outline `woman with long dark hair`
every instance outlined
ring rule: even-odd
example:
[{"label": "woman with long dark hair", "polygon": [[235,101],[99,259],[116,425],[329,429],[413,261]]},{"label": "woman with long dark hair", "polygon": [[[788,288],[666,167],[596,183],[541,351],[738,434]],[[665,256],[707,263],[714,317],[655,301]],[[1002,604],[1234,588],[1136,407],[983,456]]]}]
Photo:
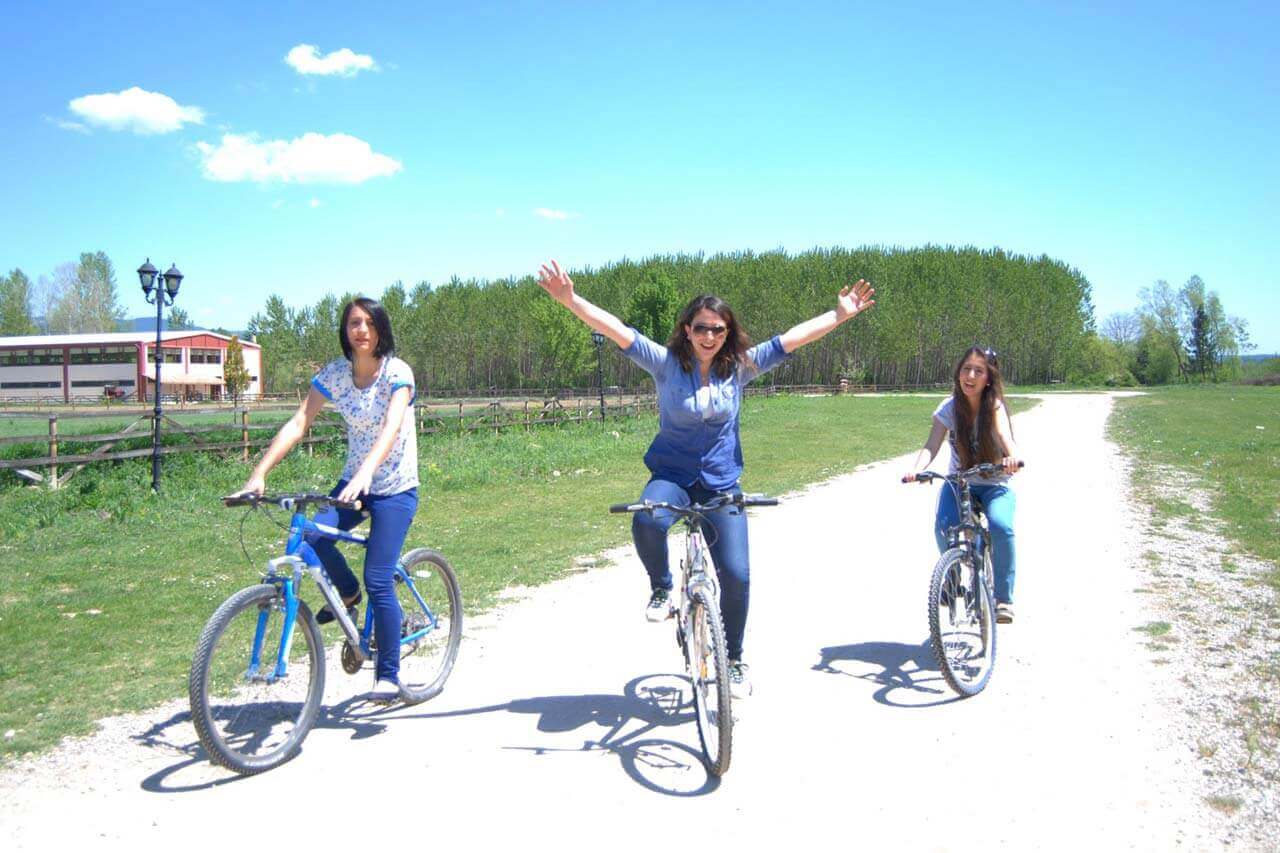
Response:
[{"label": "woman with long dark hair", "polygon": [[[350,531],[368,516],[371,520],[363,574],[374,616],[374,631],[378,649],[374,688],[366,698],[387,703],[399,697],[399,654],[403,614],[394,588],[394,569],[417,507],[418,464],[412,404],[416,394],[412,368],[394,356],[394,339],[387,311],[373,299],[361,297],[349,301],[343,308],[337,336],[343,355],[324,365],[312,380],[308,395],[291,419],[283,425],[239,493],[263,494],[267,474],[306,433],[313,420],[328,400],[347,423],[348,450],[344,471],[330,494],[344,502],[360,501],[364,510],[329,508],[317,514],[315,522]],[[333,539],[319,539],[311,543],[346,605],[352,608],[361,601],[360,585]],[[320,623],[332,622],[336,617],[327,605],[316,614]]]},{"label": "woman with long dark hair", "polygon": [[[739,414],[744,385],[775,367],[798,348],[824,336],[872,305],[872,289],[864,280],[840,289],[834,308],[754,347],[728,305],[716,296],[696,296],[681,312],[666,346],[658,344],[576,293],[571,279],[554,260],[541,267],[538,284],[588,326],[613,340],[627,356],[655,379],[659,410],[659,430],[643,459],[651,474],[640,499],[682,505],[705,502],[717,493],[738,492],[743,463],[739,439]],[[706,516],[714,532],[708,537],[721,588],[721,602],[733,695],[743,698],[752,692],[743,658],[743,643],[749,599],[749,563],[746,513],[741,508],[730,505]],[[645,617],[654,622],[667,619],[673,580],[668,565],[667,532],[676,519],[670,512],[660,511],[633,515],[633,537],[651,586]]]},{"label": "woman with long dark hair", "polygon": [[[991,349],[974,346],[965,352],[954,371],[952,394],[935,408],[930,435],[916,458],[913,470],[902,479],[912,482],[916,474],[926,469],[936,455],[944,438],[948,438],[951,452],[950,474],[984,463],[995,463],[1003,466],[1003,473],[991,478],[978,478],[971,481],[971,493],[983,504],[990,530],[995,586],[997,623],[1013,622],[1013,592],[1016,567],[1013,524],[1015,497],[1008,485],[1009,478],[1019,470],[1019,464],[1009,414],[1004,402],[1003,384],[997,354]],[[959,522],[959,509],[953,490],[944,487],[940,492],[935,518],[935,536],[940,553],[947,548],[946,531]]]}]

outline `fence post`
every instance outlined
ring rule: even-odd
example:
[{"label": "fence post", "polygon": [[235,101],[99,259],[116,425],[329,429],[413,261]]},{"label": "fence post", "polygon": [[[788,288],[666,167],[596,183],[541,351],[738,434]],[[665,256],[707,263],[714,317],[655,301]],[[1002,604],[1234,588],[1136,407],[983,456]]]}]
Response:
[{"label": "fence post", "polygon": [[525,431],[528,432],[531,426],[530,421],[529,402],[526,398],[524,402],[524,423]]},{"label": "fence post", "polygon": [[49,455],[52,459],[49,469],[49,486],[51,490],[58,488],[58,467],[57,463],[58,449],[58,418],[56,414],[51,414],[49,417]]},{"label": "fence post", "polygon": [[314,446],[311,440],[312,438],[312,424],[308,423],[306,430],[304,442],[305,441],[307,451],[307,455],[310,457],[314,455]]},{"label": "fence post", "polygon": [[249,443],[248,420],[248,408],[247,406],[241,410],[242,448],[242,461],[247,463],[249,456]]}]

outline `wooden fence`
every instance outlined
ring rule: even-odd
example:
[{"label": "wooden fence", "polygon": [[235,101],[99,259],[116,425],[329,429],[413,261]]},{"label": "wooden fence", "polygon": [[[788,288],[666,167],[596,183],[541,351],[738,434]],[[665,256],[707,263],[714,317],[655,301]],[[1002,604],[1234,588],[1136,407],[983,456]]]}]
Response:
[{"label": "wooden fence", "polygon": [[[67,409],[47,414],[47,434],[0,437],[0,454],[4,447],[44,445],[45,455],[0,460],[0,471],[10,470],[27,483],[57,489],[89,464],[148,457],[154,454],[154,410],[118,406],[87,411]],[[601,395],[558,396],[519,399],[513,396],[478,399],[420,399],[413,408],[418,434],[485,430],[522,429],[600,419],[630,417],[655,411],[657,402],[652,392],[609,390],[601,410]],[[231,408],[193,407],[177,410],[181,415],[228,415],[227,424],[184,424],[172,417],[173,409],[161,414],[161,455],[211,451],[247,461],[255,451],[266,446],[296,408],[277,402]],[[316,444],[345,441],[345,425],[335,411],[326,406],[300,442],[310,454]],[[748,386],[747,395],[854,393],[868,391],[903,390],[904,386],[842,386]],[[59,433],[59,423],[102,416],[134,418],[124,427],[107,433]],[[65,452],[68,444],[78,446],[77,452]],[[136,446],[116,449],[121,444]]]}]

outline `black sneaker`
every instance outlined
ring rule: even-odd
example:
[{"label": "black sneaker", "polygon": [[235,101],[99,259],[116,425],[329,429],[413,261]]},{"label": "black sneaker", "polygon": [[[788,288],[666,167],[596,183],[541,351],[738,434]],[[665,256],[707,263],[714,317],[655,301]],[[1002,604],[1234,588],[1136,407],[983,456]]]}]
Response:
[{"label": "black sneaker", "polygon": [[752,695],[753,689],[748,672],[749,666],[739,660],[730,660],[728,670],[731,696],[736,699],[745,699]]},{"label": "black sneaker", "polygon": [[[349,598],[344,598],[343,601],[346,606],[348,616],[354,624],[358,617],[358,613],[357,606],[362,602],[362,591],[358,590],[355,595]],[[326,604],[315,614],[317,623],[322,624],[326,624],[335,621],[336,617],[330,606]]]},{"label": "black sneaker", "polygon": [[645,610],[646,619],[651,622],[661,622],[670,617],[670,590],[660,588],[653,590]]}]

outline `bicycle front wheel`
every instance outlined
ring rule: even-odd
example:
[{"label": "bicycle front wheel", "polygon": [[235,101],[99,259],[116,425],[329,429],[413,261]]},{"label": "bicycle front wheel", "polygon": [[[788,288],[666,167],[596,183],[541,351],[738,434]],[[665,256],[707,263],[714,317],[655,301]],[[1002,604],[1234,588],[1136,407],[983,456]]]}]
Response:
[{"label": "bicycle front wheel", "polygon": [[[324,689],[324,653],[318,624],[307,605],[299,599],[291,638],[284,638],[285,604],[282,592],[271,584],[262,584],[240,590],[225,601],[210,618],[199,639],[189,676],[189,695],[192,718],[198,737],[213,762],[246,776],[274,768],[295,756],[317,717]],[[288,645],[282,655],[282,642]]]},{"label": "bicycle front wheel", "polygon": [[399,680],[402,698],[410,704],[425,701],[441,693],[451,672],[459,650],[463,623],[461,591],[455,572],[442,553],[426,548],[418,548],[406,554],[401,562],[405,576],[396,575],[396,588],[403,615]]},{"label": "bicycle front wheel", "polygon": [[688,673],[692,685],[698,731],[708,771],[717,778],[728,771],[731,755],[733,722],[727,652],[723,626],[717,602],[702,590],[695,588],[690,599],[689,630],[685,645],[685,654]]},{"label": "bicycle front wheel", "polygon": [[995,666],[996,642],[993,594],[982,572],[975,571],[963,549],[953,548],[944,553],[935,565],[929,589],[928,608],[931,644],[944,679],[951,688],[963,696],[971,696],[983,691]]}]

